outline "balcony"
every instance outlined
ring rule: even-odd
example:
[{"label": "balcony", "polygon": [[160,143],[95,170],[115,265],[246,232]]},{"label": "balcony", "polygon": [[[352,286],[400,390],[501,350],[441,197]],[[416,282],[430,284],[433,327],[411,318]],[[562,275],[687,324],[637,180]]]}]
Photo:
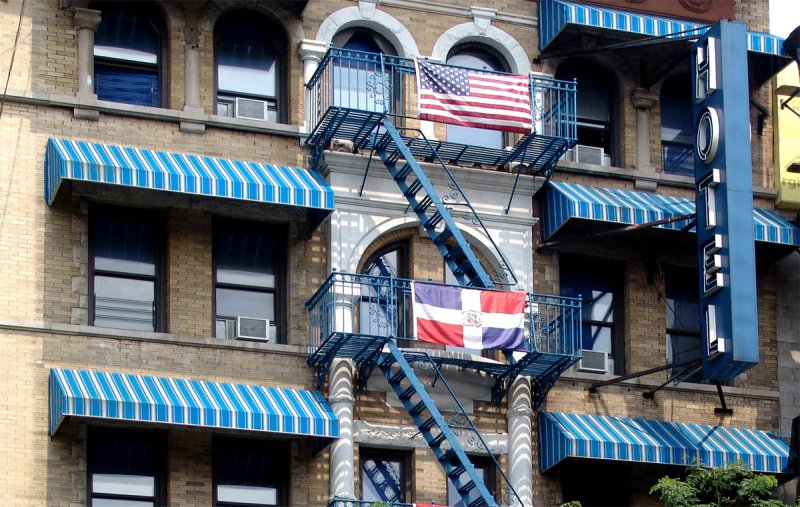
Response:
[{"label": "balcony", "polygon": [[501,401],[512,381],[519,375],[531,377],[534,390],[534,404],[538,406],[560,374],[579,359],[581,338],[581,299],[528,293],[525,314],[525,351],[508,354],[508,361],[498,361],[460,351],[442,350],[442,346],[420,341],[414,336],[411,294],[411,280],[393,277],[333,272],[306,305],[309,312],[308,364],[317,369],[319,384],[323,379],[333,358],[350,358],[358,366],[359,387],[363,388],[389,340],[406,350],[411,350],[407,358],[409,362],[430,361],[440,367],[446,365],[482,372],[494,378],[493,399],[497,404]]},{"label": "balcony", "polygon": [[403,132],[406,143],[415,157],[424,160],[439,159],[451,164],[470,164],[496,168],[515,168],[533,175],[548,176],[563,153],[576,142],[576,83],[531,74],[530,88],[534,131],[528,134],[514,136],[506,149],[491,148],[429,139],[423,134],[418,116],[416,73],[414,60],[395,56],[335,48],[331,47],[307,85],[311,131],[306,143],[312,147],[312,166],[317,166],[331,139],[344,140],[352,143],[353,150],[370,149],[382,120],[387,117]]}]

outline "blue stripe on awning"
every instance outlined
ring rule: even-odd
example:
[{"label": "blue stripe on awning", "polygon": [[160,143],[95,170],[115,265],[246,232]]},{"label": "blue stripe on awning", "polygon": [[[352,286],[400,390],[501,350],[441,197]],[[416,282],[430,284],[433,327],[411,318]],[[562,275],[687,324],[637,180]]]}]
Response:
[{"label": "blue stripe on awning", "polygon": [[[637,12],[615,9],[565,0],[539,0],[539,52],[545,51],[549,46],[567,26],[572,25],[619,31],[639,35],[643,37],[664,36],[685,37],[690,35],[697,36],[702,35],[709,27],[708,23],[693,22]],[[748,32],[748,50],[752,52],[787,57],[782,51],[782,38],[770,34],[758,32]]]},{"label": "blue stripe on awning", "polygon": [[52,138],[47,143],[45,163],[45,199],[48,205],[52,204],[62,181],[67,179],[209,196],[304,207],[329,212],[334,209],[334,192],[318,173],[300,168],[179,153],[157,151],[125,146]]},{"label": "blue stripe on awning", "polygon": [[540,466],[542,473],[568,458],[581,458],[689,466],[696,461],[709,466],[720,467],[734,461],[741,460],[755,472],[789,473],[790,447],[768,431],[698,424],[681,423],[650,419],[634,419],[597,415],[539,412],[539,434]]},{"label": "blue stripe on awning", "polygon": [[54,368],[50,370],[49,401],[50,405],[49,428],[50,436],[54,435],[64,418],[70,416],[244,430],[333,438],[339,438],[339,421],[322,395],[316,391],[143,375]]},{"label": "blue stripe on awning", "polygon": [[[636,191],[602,188],[578,184],[559,182],[549,182],[545,193],[542,214],[542,227],[544,238],[548,239],[571,219],[584,219],[633,225],[643,224],[695,213],[695,202],[690,199]],[[800,229],[773,210],[755,208],[753,212],[754,234],[757,241],[800,247]],[[681,230],[690,223],[686,219],[657,226],[663,229]]]}]

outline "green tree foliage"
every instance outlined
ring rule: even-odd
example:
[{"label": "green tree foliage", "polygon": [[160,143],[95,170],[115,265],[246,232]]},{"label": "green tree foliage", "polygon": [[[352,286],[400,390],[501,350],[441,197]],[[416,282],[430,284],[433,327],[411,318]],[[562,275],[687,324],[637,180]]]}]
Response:
[{"label": "green tree foliage", "polygon": [[746,468],[742,462],[735,462],[720,468],[714,468],[698,464],[688,467],[686,479],[676,479],[667,476],[660,479],[650,490],[650,495],[657,495],[666,507],[728,507],[741,506],[764,507],[787,507],[784,503],[770,498],[772,492],[777,485],[777,480],[774,476],[757,474]]}]

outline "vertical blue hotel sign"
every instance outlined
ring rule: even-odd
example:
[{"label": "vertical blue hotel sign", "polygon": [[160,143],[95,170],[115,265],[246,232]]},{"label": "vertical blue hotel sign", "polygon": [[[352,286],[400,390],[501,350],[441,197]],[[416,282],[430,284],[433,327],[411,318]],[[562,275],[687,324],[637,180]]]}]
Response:
[{"label": "vertical blue hotel sign", "polygon": [[704,377],[713,380],[730,380],[759,362],[753,221],[752,185],[746,28],[741,23],[720,21],[694,44],[692,53],[694,106],[696,198],[700,304]]}]

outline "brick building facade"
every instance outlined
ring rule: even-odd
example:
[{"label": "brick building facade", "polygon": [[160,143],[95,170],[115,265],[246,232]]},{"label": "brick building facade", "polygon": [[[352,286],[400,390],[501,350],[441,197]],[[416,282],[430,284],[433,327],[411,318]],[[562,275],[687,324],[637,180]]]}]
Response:
[{"label": "brick building facade", "polygon": [[[378,159],[367,165],[369,150],[342,143],[315,166],[307,139],[316,126],[313,91],[307,87],[330,45],[406,58],[429,56],[445,62],[518,74],[541,73],[578,82],[578,145],[558,161],[550,181],[694,199],[695,178],[675,161],[692,146],[674,102],[669,86],[688,84],[688,56],[670,66],[648,60],[651,48],[599,49],[626,39],[611,30],[587,28],[571,39],[541,47],[542,10],[535,0],[505,0],[476,5],[460,0],[438,3],[419,0],[188,2],[89,2],[81,0],[9,0],[0,4],[0,71],[9,78],[0,108],[0,287],[0,446],[6,450],[6,465],[0,468],[0,495],[8,505],[109,505],[128,498],[146,505],[327,505],[333,496],[380,497],[366,463],[382,463],[398,472],[396,502],[450,504],[456,501],[443,470],[379,368],[359,378],[350,362],[334,358],[322,382],[307,363],[315,324],[308,304],[333,272],[367,273],[377,263],[389,263],[392,277],[457,284],[450,269]],[[486,227],[458,222],[486,271],[511,270],[517,291],[564,296],[600,292],[596,308],[610,311],[597,319],[584,305],[584,329],[600,332],[596,350],[610,358],[601,371],[564,370],[540,406],[531,401],[530,383],[523,375],[508,383],[506,398],[492,402],[493,375],[443,362],[439,366],[486,443],[461,442],[494,490],[502,488],[500,476],[483,465],[492,451],[525,504],[551,506],[577,498],[589,504],[650,505],[649,486],[675,466],[573,459],[542,473],[538,430],[540,413],[573,413],[752,429],[790,440],[792,420],[780,411],[788,376],[800,380],[800,366],[778,358],[800,350],[796,297],[800,236],[789,212],[781,211],[789,241],[761,240],[756,244],[759,364],[720,389],[732,414],[714,413],[721,401],[716,386],[691,380],[661,386],[677,371],[665,370],[588,391],[594,383],[699,357],[699,328],[686,317],[697,304],[684,290],[698,276],[692,233],[651,229],[607,234],[611,220],[572,220],[545,238],[546,179],[499,166],[445,161]],[[104,372],[235,385],[275,387],[301,393],[322,392],[340,420],[336,434],[178,423],[64,411],[64,420],[53,427],[53,374],[73,371]],[[61,141],[137,148],[146,158],[182,154],[300,169],[335,205],[299,203],[301,198],[247,198],[162,186],[61,175],[48,203],[44,192],[57,169],[47,149]],[[768,28],[768,3],[754,0],[669,3],[608,0],[605,7],[706,23],[731,16],[755,33]],[[762,79],[750,89],[754,207],[774,212],[773,131],[757,106],[771,104],[770,88]],[[520,137],[464,131],[411,118],[403,123],[434,139],[512,146]],[[416,373],[450,421],[460,414],[430,370],[418,366]],[[237,339],[237,316],[269,319],[262,341]],[[427,346],[439,355],[505,363],[501,356]],[[769,75],[786,60],[775,53],[756,63]],[[581,95],[587,68],[603,71],[588,77],[600,90]],[[77,155],[62,166],[91,168],[85,156]],[[288,186],[306,197],[315,191],[293,179]],[[119,452],[142,453],[122,467]],[[256,313],[231,315],[225,308],[247,308]],[[601,485],[613,480],[620,486],[601,494]],[[596,109],[581,110],[582,97]]]}]

